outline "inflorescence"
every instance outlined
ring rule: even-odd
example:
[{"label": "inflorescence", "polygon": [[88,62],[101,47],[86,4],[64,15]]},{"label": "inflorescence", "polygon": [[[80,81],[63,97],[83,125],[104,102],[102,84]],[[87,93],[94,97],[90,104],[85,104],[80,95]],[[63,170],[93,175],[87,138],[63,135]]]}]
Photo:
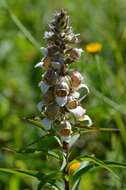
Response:
[{"label": "inflorescence", "polygon": [[42,120],[42,124],[46,131],[55,128],[57,134],[60,138],[62,143],[66,143],[69,144],[75,127],[76,127],[76,122],[84,122],[87,127],[91,126],[92,122],[88,115],[85,114],[86,110],[82,108],[80,103],[82,98],[79,93],[80,89],[84,89],[88,95],[89,91],[87,86],[84,82],[84,78],[78,71],[74,71],[69,69],[69,65],[79,60],[83,50],[79,48],[72,47],[72,44],[78,43],[78,38],[79,34],[74,34],[71,26],[69,26],[69,17],[65,11],[61,10],[58,14],[57,12],[49,25],[49,31],[45,31],[44,38],[47,43],[47,48],[42,47],[41,49],[44,56],[40,62],[34,66],[39,67],[45,70],[45,72],[42,76],[42,78],[39,84],[42,94],[42,101],[39,102],[37,106],[39,110],[44,117]]}]

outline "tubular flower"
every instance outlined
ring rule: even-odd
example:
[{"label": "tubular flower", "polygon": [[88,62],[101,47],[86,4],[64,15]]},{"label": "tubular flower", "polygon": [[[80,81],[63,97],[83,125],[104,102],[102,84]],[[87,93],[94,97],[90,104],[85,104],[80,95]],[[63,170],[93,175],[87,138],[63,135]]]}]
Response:
[{"label": "tubular flower", "polygon": [[40,62],[35,65],[35,68],[39,67],[45,71],[39,84],[42,94],[42,100],[38,103],[37,107],[38,109],[44,117],[42,120],[42,124],[46,131],[51,130],[54,126],[58,125],[58,128],[56,128],[58,134],[64,147],[70,142],[72,137],[74,125],[72,122],[71,115],[77,120],[81,122],[85,122],[86,126],[90,126],[91,122],[90,116],[85,115],[86,111],[85,109],[81,107],[80,102],[81,96],[80,98],[79,88],[85,88],[88,95],[89,91],[87,85],[83,82],[84,78],[78,71],[74,71],[69,69],[69,65],[76,61],[80,59],[81,54],[83,50],[79,48],[70,47],[72,46],[70,45],[78,42],[78,34],[74,34],[72,29],[69,25],[69,18],[65,11],[63,9],[58,13],[56,13],[52,21],[49,25],[49,31],[45,31],[44,38],[46,40],[47,46],[46,48],[42,47],[41,49],[43,56],[44,56]]}]

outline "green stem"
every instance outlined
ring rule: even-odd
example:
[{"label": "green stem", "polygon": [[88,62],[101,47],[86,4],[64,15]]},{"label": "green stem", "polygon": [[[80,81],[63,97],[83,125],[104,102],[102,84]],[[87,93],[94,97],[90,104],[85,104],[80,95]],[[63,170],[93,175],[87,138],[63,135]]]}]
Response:
[{"label": "green stem", "polygon": [[65,186],[65,190],[69,190],[69,184],[67,180],[65,179],[64,178]]}]

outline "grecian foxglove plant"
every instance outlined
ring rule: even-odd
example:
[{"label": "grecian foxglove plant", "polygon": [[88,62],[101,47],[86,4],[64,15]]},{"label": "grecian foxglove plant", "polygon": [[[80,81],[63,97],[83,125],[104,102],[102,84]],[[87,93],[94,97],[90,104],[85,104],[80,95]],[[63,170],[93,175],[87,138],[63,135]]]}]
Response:
[{"label": "grecian foxglove plant", "polygon": [[[79,127],[82,128],[85,126],[90,128],[92,122],[90,118],[86,113],[86,109],[81,106],[81,101],[88,95],[89,91],[88,87],[85,83],[84,77],[76,70],[70,69],[70,65],[79,60],[83,51],[82,49],[74,47],[74,43],[75,44],[79,42],[78,38],[79,34],[74,34],[72,28],[69,24],[69,17],[65,11],[61,10],[60,12],[56,13],[53,19],[49,25],[49,30],[45,32],[44,37],[48,47],[40,47],[43,54],[43,57],[41,61],[35,65],[35,68],[40,67],[44,73],[39,83],[39,85],[41,92],[41,100],[38,104],[37,107],[40,112],[41,123],[43,128],[47,133],[57,138],[62,150],[64,160],[60,169],[64,173],[71,174],[75,170],[79,168],[80,162],[73,163],[72,165],[68,164],[69,156],[69,150],[79,137],[80,135]],[[64,188],[69,190],[70,186],[69,181],[65,175],[64,178]],[[40,188],[42,185],[40,181]]]},{"label": "grecian foxglove plant", "polygon": [[[39,84],[41,91],[42,100],[38,104],[37,106],[43,117],[41,122],[45,130],[49,131],[54,129],[55,135],[59,138],[64,149],[68,149],[70,143],[71,145],[72,136],[78,131],[77,124],[79,122],[89,127],[92,125],[92,122],[88,115],[86,115],[86,109],[81,106],[81,100],[89,93],[89,89],[85,83],[84,77],[81,75],[79,71],[70,69],[70,65],[79,60],[83,50],[79,48],[73,47],[73,44],[77,43],[79,34],[74,34],[72,28],[69,24],[69,17],[63,9],[58,13],[56,13],[53,19],[49,25],[49,30],[45,32],[44,37],[47,43],[47,47],[42,47],[41,50],[43,54],[43,58],[39,63],[35,65],[35,68],[39,67],[45,71],[43,75]],[[84,95],[81,98],[79,91],[84,91]]]},{"label": "grecian foxglove plant", "polygon": [[[0,168],[0,172],[18,173],[34,177],[38,179],[38,185],[37,190],[47,189],[60,190],[78,190],[82,174],[84,174],[93,168],[93,172],[99,166],[114,174],[117,180],[117,176],[112,169],[114,167],[121,167],[126,168],[125,164],[113,162],[104,162],[94,157],[95,156],[84,155],[72,156],[72,146],[83,132],[89,132],[93,130],[98,131],[102,130],[107,132],[106,128],[101,128],[99,129],[91,127],[92,122],[88,115],[86,115],[86,110],[81,105],[81,101],[86,97],[89,92],[89,90],[82,75],[78,71],[71,69],[70,65],[79,60],[84,50],[74,47],[74,44],[78,42],[78,34],[74,34],[72,29],[69,25],[69,18],[67,14],[63,9],[58,14],[57,12],[49,25],[49,31],[45,31],[44,37],[47,43],[47,47],[42,47],[43,58],[39,63],[35,65],[35,68],[40,67],[44,73],[39,84],[41,92],[41,100],[37,106],[40,113],[35,117],[24,118],[29,122],[42,129],[42,136],[36,140],[36,141],[17,151],[10,151],[13,152],[23,154],[30,153],[30,156],[38,156],[38,160],[36,159],[33,161],[38,163],[39,167],[35,171],[18,169]],[[52,162],[51,167],[49,157]],[[94,52],[94,43],[93,45],[93,54]],[[115,129],[108,129],[113,131]]]}]

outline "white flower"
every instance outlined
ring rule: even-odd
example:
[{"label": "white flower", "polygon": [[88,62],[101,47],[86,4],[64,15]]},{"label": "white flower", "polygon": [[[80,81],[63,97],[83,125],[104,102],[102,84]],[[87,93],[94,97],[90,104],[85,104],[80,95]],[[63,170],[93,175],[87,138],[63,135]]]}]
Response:
[{"label": "white flower", "polygon": [[87,111],[80,106],[78,106],[74,109],[69,109],[70,112],[73,113],[74,116],[78,119],[80,119],[85,113]]},{"label": "white flower", "polygon": [[93,124],[91,118],[87,115],[83,115],[85,116],[82,116],[79,120],[84,122],[84,125],[89,127]]},{"label": "white flower", "polygon": [[41,100],[37,105],[37,109],[41,112],[43,107],[44,107],[44,104]]},{"label": "white flower", "polygon": [[83,50],[82,48],[74,48],[80,57],[82,55],[80,54],[84,51]]},{"label": "white flower", "polygon": [[43,62],[41,62],[37,63],[34,67],[35,68],[39,67],[43,67]]},{"label": "white flower", "polygon": [[40,49],[44,56],[47,56],[48,52],[48,49],[43,47],[40,48]]},{"label": "white flower", "polygon": [[47,32],[47,30],[44,34],[44,38],[48,39],[49,38],[53,36],[55,34],[52,32]]},{"label": "white flower", "polygon": [[42,120],[42,124],[45,130],[50,130],[52,126],[53,121],[48,119],[49,118],[45,118]]},{"label": "white flower", "polygon": [[72,71],[70,78],[71,76],[71,82],[72,88],[77,89],[79,88],[83,79],[83,77],[78,71],[74,71],[73,73]]},{"label": "white flower", "polygon": [[62,107],[67,103],[67,96],[62,97],[56,96],[56,101],[59,106]]},{"label": "white flower", "polygon": [[40,81],[38,86],[40,87],[41,91],[45,94],[47,92],[51,85],[49,85],[43,81]]}]

